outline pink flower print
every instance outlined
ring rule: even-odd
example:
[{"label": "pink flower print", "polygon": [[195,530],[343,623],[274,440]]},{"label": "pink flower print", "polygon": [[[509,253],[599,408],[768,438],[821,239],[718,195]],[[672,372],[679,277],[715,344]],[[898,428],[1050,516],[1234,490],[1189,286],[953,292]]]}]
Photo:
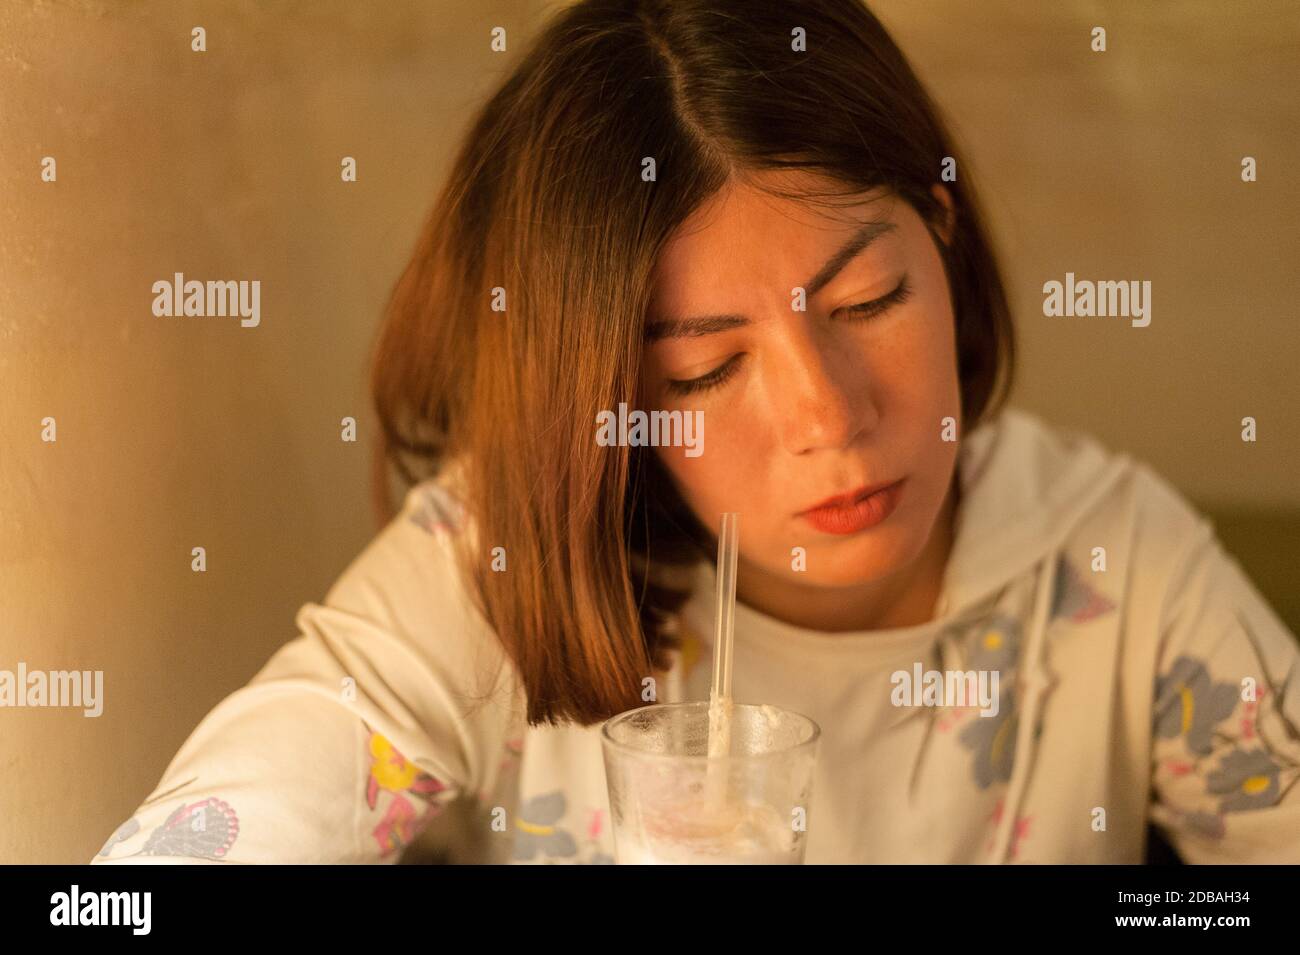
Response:
[{"label": "pink flower print", "polygon": [[404,796],[397,794],[390,803],[387,813],[376,827],[373,833],[381,849],[381,856],[385,857],[409,845],[418,834],[427,818],[433,815],[434,806],[427,807],[424,817],[418,817],[411,803]]},{"label": "pink flower print", "polygon": [[[409,844],[428,820],[441,811],[442,806],[432,798],[448,789],[445,785],[409,761],[381,734],[370,730],[368,745],[372,761],[366,784],[366,799],[368,807],[373,810],[377,807],[381,793],[386,791],[392,794],[387,811],[372,833],[381,847],[381,856],[385,856]],[[418,813],[409,799],[409,794],[428,801],[423,813]]]},{"label": "pink flower print", "polygon": [[465,512],[464,506],[444,488],[430,482],[417,490],[417,503],[410,515],[409,520],[430,534],[441,532],[457,532],[464,522]]},{"label": "pink flower print", "polygon": [[[1013,827],[1012,839],[1009,851],[1009,858],[1016,860],[1022,841],[1028,837],[1033,816],[1018,816]],[[1004,801],[999,799],[989,819],[995,828],[986,845],[986,851],[992,851],[996,834],[996,829],[1002,818]]]},{"label": "pink flower print", "polygon": [[948,732],[968,717],[977,712],[977,708],[971,707],[952,707],[950,708],[935,708],[935,728],[941,732]]},{"label": "pink flower print", "polygon": [[1013,839],[1010,851],[1010,856],[1013,860],[1017,858],[1021,842],[1029,835],[1029,828],[1032,822],[1032,816],[1027,816],[1018,818],[1014,828]]},{"label": "pink flower print", "polygon": [[505,742],[504,747],[504,754],[500,761],[499,766],[500,769],[506,769],[518,762],[523,750],[523,742],[522,738],[513,738]]},{"label": "pink flower print", "polygon": [[148,838],[141,850],[133,855],[182,856],[219,860],[226,856],[239,835],[239,823],[234,809],[226,802],[213,796],[191,804],[182,803]]},{"label": "pink flower print", "polygon": [[1054,584],[1051,618],[1062,617],[1073,623],[1086,622],[1114,609],[1115,605],[1097,590],[1084,581],[1083,577],[1062,554],[1058,560]]},{"label": "pink flower print", "polygon": [[1258,687],[1256,701],[1245,701],[1243,705],[1243,715],[1241,721],[1241,736],[1243,740],[1249,740],[1254,738],[1259,704],[1267,693],[1266,687]]}]

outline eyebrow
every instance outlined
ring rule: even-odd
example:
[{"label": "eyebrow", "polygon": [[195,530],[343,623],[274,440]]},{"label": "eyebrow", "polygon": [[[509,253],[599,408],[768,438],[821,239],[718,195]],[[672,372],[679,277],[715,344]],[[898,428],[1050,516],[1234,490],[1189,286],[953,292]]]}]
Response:
[{"label": "eyebrow", "polygon": [[[646,323],[644,335],[645,343],[650,344],[669,338],[699,337],[750,324],[750,319],[741,314],[717,314],[674,320],[657,320]],[[812,297],[826,285],[851,261],[863,252],[877,239],[883,235],[897,231],[897,225],[891,222],[872,220],[865,223],[825,264],[814,277],[804,284],[805,296]]]}]

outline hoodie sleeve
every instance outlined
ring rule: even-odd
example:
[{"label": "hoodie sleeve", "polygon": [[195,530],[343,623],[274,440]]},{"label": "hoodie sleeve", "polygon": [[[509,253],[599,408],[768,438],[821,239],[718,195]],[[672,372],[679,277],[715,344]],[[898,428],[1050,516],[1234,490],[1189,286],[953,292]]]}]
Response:
[{"label": "hoodie sleeve", "polygon": [[1300,863],[1300,646],[1232,557],[1225,552],[1208,522],[1202,522],[1201,531],[1171,584],[1164,609],[1156,677],[1152,746],[1153,799],[1150,819],[1162,829],[1183,860],[1190,863]]},{"label": "hoodie sleeve", "polygon": [[482,618],[471,611],[452,565],[451,537],[461,530],[445,493],[427,484],[411,489],[402,510],[341,575],[322,602],[303,605],[295,620],[299,635],[280,648],[248,684],[221,700],[202,720],[174,756],[156,787],[132,816],[112,834],[91,863],[393,863],[429,821],[460,795],[478,796],[491,785],[515,715],[513,684],[502,683],[512,672]]}]

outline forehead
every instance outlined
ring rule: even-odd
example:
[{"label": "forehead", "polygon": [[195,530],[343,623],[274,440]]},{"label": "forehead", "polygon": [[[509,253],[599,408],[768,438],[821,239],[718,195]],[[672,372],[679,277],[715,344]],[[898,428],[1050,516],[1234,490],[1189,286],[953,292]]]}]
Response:
[{"label": "forehead", "polygon": [[[805,173],[758,173],[759,184],[730,183],[698,208],[678,227],[659,257],[655,267],[652,311],[674,313],[693,303],[732,300],[744,292],[779,290],[788,297],[790,288],[814,275],[847,237],[869,219],[901,223],[908,205],[886,190],[845,195],[845,187]],[[810,200],[796,193],[810,189],[817,194]],[[771,194],[768,187],[796,194],[788,196]]]}]

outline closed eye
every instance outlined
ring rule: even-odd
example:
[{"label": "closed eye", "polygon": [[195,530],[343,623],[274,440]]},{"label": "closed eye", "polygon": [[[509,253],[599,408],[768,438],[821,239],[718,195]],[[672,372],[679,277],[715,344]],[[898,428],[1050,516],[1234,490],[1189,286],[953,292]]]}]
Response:
[{"label": "closed eye", "polygon": [[908,276],[904,274],[898,286],[892,291],[884,296],[874,300],[846,307],[840,310],[849,314],[853,320],[864,320],[882,313],[891,307],[902,303],[908,300],[913,292]]},{"label": "closed eye", "polygon": [[735,373],[742,355],[737,354],[713,370],[702,376],[687,380],[677,380],[669,379],[666,383],[669,391],[680,396],[706,391],[720,386]]},{"label": "closed eye", "polygon": [[[666,383],[668,390],[675,395],[682,396],[711,390],[719,387],[732,377],[738,369],[743,353],[738,353],[716,368],[702,376],[687,380],[668,379]],[[866,321],[909,299],[914,291],[905,273],[895,289],[882,297],[866,302],[844,307],[836,311],[847,314],[849,321]]]}]

